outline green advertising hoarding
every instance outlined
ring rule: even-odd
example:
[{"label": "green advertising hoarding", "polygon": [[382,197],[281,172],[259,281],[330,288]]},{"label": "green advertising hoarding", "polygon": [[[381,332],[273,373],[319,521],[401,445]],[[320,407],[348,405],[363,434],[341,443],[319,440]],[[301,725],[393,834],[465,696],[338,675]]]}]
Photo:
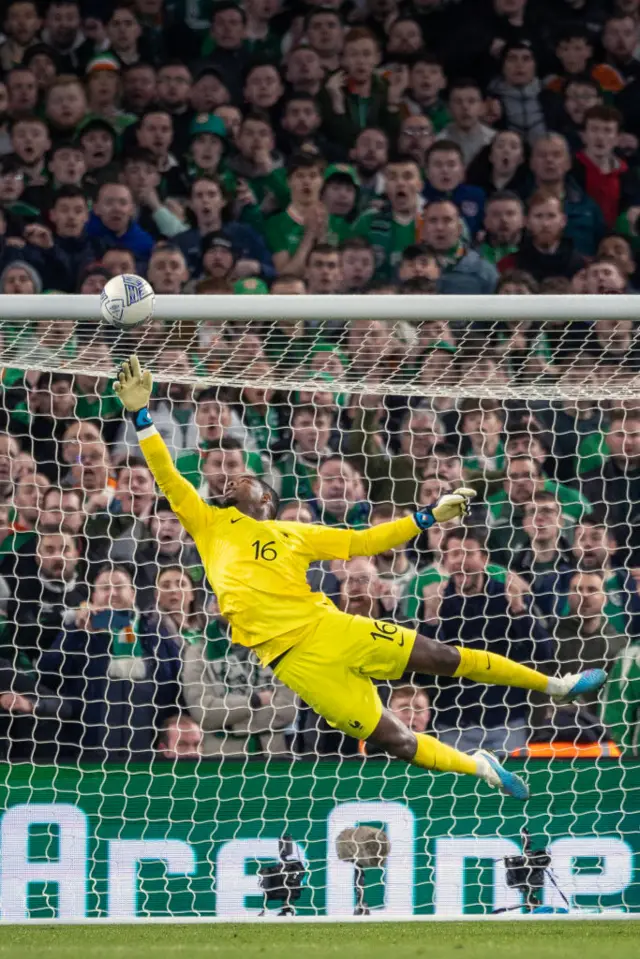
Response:
[{"label": "green advertising hoarding", "polygon": [[[483,913],[519,902],[518,894],[506,888],[502,857],[519,852],[521,826],[528,825],[536,845],[549,845],[558,884],[578,907],[640,911],[640,763],[612,761],[528,762],[524,769],[534,796],[525,806],[491,792],[484,784],[462,777],[430,773],[373,758],[364,762],[238,762],[116,767],[0,766],[0,899],[2,919],[162,916],[242,916],[256,913],[261,906],[256,870],[259,861],[275,859],[280,835],[290,833],[310,871],[298,911],[305,915],[344,916],[353,910],[353,869],[335,855],[335,838],[343,828],[361,823],[383,825],[392,846],[385,873],[369,870],[367,898],[371,905],[393,915]],[[561,903],[551,884],[545,891],[546,904]]]}]

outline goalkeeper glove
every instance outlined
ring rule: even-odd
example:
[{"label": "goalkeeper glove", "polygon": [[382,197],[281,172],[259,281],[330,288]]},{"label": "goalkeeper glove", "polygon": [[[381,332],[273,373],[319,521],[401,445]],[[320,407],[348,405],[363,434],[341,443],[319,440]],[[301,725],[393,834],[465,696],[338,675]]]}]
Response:
[{"label": "goalkeeper glove", "polygon": [[114,390],[125,408],[133,415],[134,424],[138,430],[151,425],[152,421],[147,407],[150,400],[152,385],[152,376],[149,370],[142,371],[138,357],[134,354],[126,361],[122,365],[117,382],[114,383]]},{"label": "goalkeeper glove", "polygon": [[476,494],[474,490],[465,487],[456,489],[453,493],[443,495],[433,507],[426,507],[416,512],[414,516],[416,523],[420,529],[425,530],[429,528],[436,522],[445,522],[451,519],[464,517],[470,513],[470,501]]}]

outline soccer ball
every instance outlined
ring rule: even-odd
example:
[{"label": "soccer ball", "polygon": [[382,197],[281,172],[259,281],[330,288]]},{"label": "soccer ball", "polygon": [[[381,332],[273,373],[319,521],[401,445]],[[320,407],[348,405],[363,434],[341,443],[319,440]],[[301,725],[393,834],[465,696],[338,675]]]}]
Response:
[{"label": "soccer ball", "polygon": [[152,317],[155,304],[155,293],[150,284],[144,279],[136,275],[124,274],[112,278],[105,286],[100,296],[100,304],[102,315],[105,321],[120,329],[130,329],[140,326]]}]

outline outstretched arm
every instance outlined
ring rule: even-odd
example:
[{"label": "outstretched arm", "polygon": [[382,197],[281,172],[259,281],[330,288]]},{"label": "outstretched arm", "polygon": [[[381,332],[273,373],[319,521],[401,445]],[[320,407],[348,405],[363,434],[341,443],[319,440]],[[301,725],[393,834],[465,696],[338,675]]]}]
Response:
[{"label": "outstretched arm", "polygon": [[362,530],[346,530],[314,525],[295,524],[304,538],[314,559],[347,559],[357,556],[371,556],[401,545],[408,541],[437,522],[444,522],[450,519],[463,517],[469,513],[469,501],[476,494],[472,489],[460,488],[453,493],[445,495],[432,507],[427,507],[409,516]]},{"label": "outstretched arm", "polygon": [[195,531],[204,529],[211,521],[213,509],[204,502],[192,485],[176,470],[166,445],[154,425],[148,409],[152,386],[152,375],[147,369],[142,373],[137,356],[133,355],[122,366],[118,381],[114,385],[114,389],[123,404],[131,415],[136,429],[141,450],[157,484],[185,529],[193,536]]}]

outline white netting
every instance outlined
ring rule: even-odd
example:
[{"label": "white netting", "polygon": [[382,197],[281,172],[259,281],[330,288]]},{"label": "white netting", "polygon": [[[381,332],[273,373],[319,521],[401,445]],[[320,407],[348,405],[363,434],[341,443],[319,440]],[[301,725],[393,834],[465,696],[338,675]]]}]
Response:
[{"label": "white netting", "polygon": [[[365,823],[385,830],[386,871],[369,874],[367,900],[394,913],[482,911],[519,902],[489,862],[515,853],[521,825],[552,842],[561,887],[577,906],[640,909],[640,890],[628,858],[639,849],[636,748],[640,726],[640,423],[635,332],[626,322],[588,326],[536,321],[528,329],[479,319],[467,327],[429,319],[417,325],[401,321],[322,322],[293,330],[272,322],[178,323],[120,335],[87,321],[4,323],[2,433],[0,440],[1,727],[3,751],[2,916],[241,915],[261,902],[252,860],[277,857],[277,838],[287,831],[310,872],[299,906],[305,915],[351,912],[353,871],[334,844],[343,830]],[[570,707],[552,707],[539,695],[420,675],[379,687],[384,701],[405,724],[467,751],[482,745],[501,755],[555,761],[525,764],[535,797],[525,810],[474,781],[412,769],[331,728],[230,638],[195,547],[157,490],[110,383],[118,363],[134,348],[158,375],[151,412],[179,470],[210,503],[219,501],[228,478],[250,470],[278,490],[284,518],[359,528],[391,519],[464,483],[478,493],[469,520],[436,526],[406,547],[373,558],[313,563],[308,582],[346,612],[409,625],[442,641],[490,649],[553,674],[600,666],[610,673],[604,691]],[[560,902],[550,885],[545,901]]]}]

